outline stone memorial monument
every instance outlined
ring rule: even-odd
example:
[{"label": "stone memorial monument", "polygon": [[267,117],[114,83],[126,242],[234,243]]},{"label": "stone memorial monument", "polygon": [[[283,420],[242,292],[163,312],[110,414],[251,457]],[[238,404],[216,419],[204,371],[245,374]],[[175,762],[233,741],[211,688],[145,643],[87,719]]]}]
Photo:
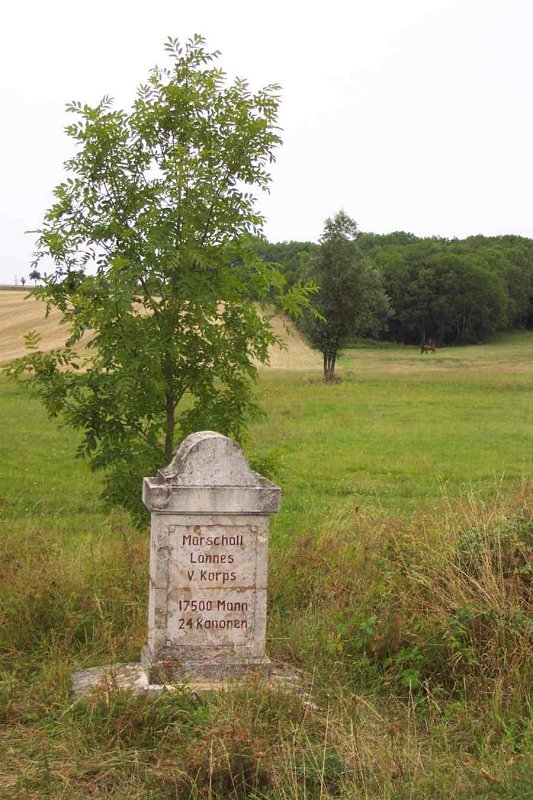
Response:
[{"label": "stone memorial monument", "polygon": [[184,440],[171,463],[154,477],[144,479],[143,500],[151,512],[151,528],[147,643],[141,655],[141,664],[124,664],[80,671],[73,675],[73,693],[79,695],[112,679],[116,686],[144,691],[185,681],[215,683],[238,677],[251,670],[270,674],[270,662],[265,653],[269,516],[279,510],[281,489],[251,469],[238,445],[222,434],[206,431],[193,434]]},{"label": "stone memorial monument", "polygon": [[231,440],[217,433],[207,431],[194,434],[185,439],[170,465],[144,481],[143,500],[151,512],[150,578],[147,644],[143,651],[142,662],[152,683],[198,677],[220,680],[239,675],[250,669],[268,671],[269,661],[265,655],[269,516],[279,510],[280,489],[251,469],[239,447]]}]

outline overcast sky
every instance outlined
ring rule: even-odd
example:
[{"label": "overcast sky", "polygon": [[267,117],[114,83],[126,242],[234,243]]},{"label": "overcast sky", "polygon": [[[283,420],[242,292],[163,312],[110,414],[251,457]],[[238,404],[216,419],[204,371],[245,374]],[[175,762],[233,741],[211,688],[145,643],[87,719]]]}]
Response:
[{"label": "overcast sky", "polygon": [[105,94],[113,95],[119,105],[128,107],[152,66],[166,62],[162,44],[168,36],[186,38],[197,31],[206,37],[209,48],[222,50],[220,65],[230,74],[248,78],[254,89],[272,81],[282,84],[281,122],[284,142],[275,165],[270,195],[261,198],[259,207],[267,217],[265,232],[270,240],[318,240],[325,218],[343,207],[365,231],[388,232],[401,229],[421,235],[458,236],[515,233],[533,237],[533,107],[531,91],[533,72],[533,2],[525,0],[334,0],[324,3],[235,0],[93,0],[83,3],[59,0],[20,0],[3,5],[0,39],[2,123],[0,127],[0,282],[12,283],[15,277],[28,276],[33,240],[24,231],[38,227],[51,198],[51,190],[60,180],[71,145],[63,130],[67,120],[64,104],[75,99],[94,104]]}]

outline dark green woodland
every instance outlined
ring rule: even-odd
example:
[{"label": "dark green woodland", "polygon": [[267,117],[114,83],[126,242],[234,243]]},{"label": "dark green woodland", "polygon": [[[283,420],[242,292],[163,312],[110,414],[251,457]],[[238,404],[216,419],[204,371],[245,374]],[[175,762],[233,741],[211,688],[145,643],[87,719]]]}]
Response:
[{"label": "dark green woodland", "polygon": [[[384,289],[389,299],[390,310],[378,338],[408,344],[417,344],[431,339],[440,345],[485,343],[499,332],[528,328],[533,322],[533,240],[519,236],[508,235],[495,237],[473,236],[465,239],[419,238],[410,233],[399,232],[383,235],[359,232],[353,243],[357,259],[365,261],[381,275]],[[316,278],[316,269],[323,246],[310,242],[293,241],[274,244],[259,240],[258,247],[265,260],[279,263],[289,284]]]}]

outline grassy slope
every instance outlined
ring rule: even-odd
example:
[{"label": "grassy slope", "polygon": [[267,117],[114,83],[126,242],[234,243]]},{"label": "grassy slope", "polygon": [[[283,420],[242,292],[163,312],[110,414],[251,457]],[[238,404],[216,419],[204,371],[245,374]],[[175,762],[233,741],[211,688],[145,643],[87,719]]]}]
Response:
[{"label": "grassy slope", "polygon": [[201,705],[186,696],[153,705],[111,695],[103,706],[72,705],[68,696],[69,674],[74,667],[136,658],[145,634],[147,532],[136,532],[121,513],[107,514],[98,503],[99,479],[73,457],[76,435],[46,420],[40,406],[19,388],[0,379],[0,410],[4,421],[0,443],[2,606],[0,693],[5,726],[0,739],[0,798],[110,798],[239,797],[312,798],[529,798],[531,782],[526,620],[531,582],[531,493],[522,479],[532,475],[531,414],[533,337],[527,333],[491,346],[444,351],[426,357],[404,347],[347,351],[341,365],[345,381],[324,387],[317,372],[264,372],[258,387],[269,417],[252,431],[249,453],[276,473],[284,491],[283,511],[273,524],[270,594],[269,652],[314,674],[316,709],[307,708],[296,698],[249,686]]}]

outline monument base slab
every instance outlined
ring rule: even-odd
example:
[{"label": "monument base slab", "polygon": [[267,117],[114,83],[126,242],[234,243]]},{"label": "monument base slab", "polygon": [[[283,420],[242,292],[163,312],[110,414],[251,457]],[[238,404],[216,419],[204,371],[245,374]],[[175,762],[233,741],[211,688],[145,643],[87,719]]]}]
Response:
[{"label": "monument base slab", "polygon": [[227,680],[239,678],[251,673],[256,673],[266,677],[270,675],[272,670],[272,663],[268,657],[251,658],[245,659],[235,656],[231,658],[208,660],[204,659],[200,660],[188,658],[180,660],[173,659],[165,660],[155,659],[149,649],[144,647],[141,654],[141,663],[151,684],[164,684],[173,682],[203,680],[223,682]]},{"label": "monument base slab", "polygon": [[[125,690],[140,695],[158,694],[164,691],[186,691],[190,693],[217,692],[233,688],[242,682],[235,680],[236,676],[227,675],[225,679],[219,678],[194,678],[190,680],[172,680],[167,683],[152,683],[144,666],[139,663],[119,663],[114,665],[90,668],[76,671],[72,674],[71,693],[75,700],[85,697],[99,698],[112,691]],[[269,673],[264,672],[248,670],[248,676],[257,674],[263,684],[271,688],[286,688],[302,691],[304,683],[301,676],[295,672],[286,668],[268,663]],[[305,702],[309,702],[307,692],[303,692]]]}]

